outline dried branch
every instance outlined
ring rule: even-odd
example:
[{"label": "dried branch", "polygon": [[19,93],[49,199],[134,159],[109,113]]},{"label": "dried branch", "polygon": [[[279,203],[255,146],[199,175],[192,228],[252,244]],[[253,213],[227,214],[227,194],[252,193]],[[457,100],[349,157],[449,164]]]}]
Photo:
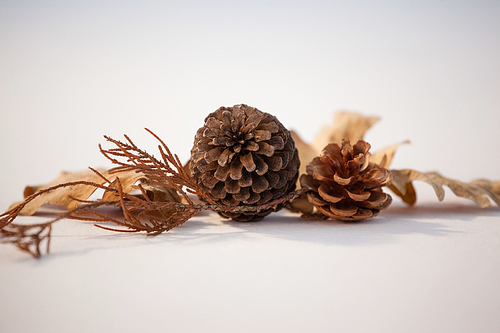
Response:
[{"label": "dried branch", "polygon": [[[192,178],[185,171],[177,155],[172,154],[164,142],[153,132],[146,128],[146,130],[160,142],[158,148],[162,157],[163,161],[158,160],[153,156],[138,148],[128,136],[125,137],[129,143],[124,143],[106,136],[106,140],[113,143],[118,148],[114,148],[105,150],[99,145],[100,150],[103,155],[114,164],[119,166],[109,170],[113,173],[127,171],[143,172],[148,179],[148,184],[152,186],[166,187],[171,188],[180,193],[189,204],[193,201],[189,198],[188,193],[194,194],[202,198],[206,201],[212,204],[214,203],[196,184]],[[121,161],[124,157],[126,161]]]},{"label": "dried branch", "polygon": [[0,229],[2,229],[6,226],[13,222],[16,217],[20,214],[24,207],[37,198],[41,196],[49,193],[61,188],[70,187],[81,185],[85,185],[94,187],[97,189],[99,188],[111,191],[115,191],[115,189],[110,188],[107,186],[92,182],[86,181],[75,181],[56,185],[43,189],[29,196],[22,202],[0,215]]},{"label": "dried branch", "polygon": [[53,221],[47,223],[26,225],[16,224],[11,224],[4,228],[0,229],[1,242],[6,243],[11,243],[18,247],[21,251],[30,253],[35,258],[39,258],[42,254],[40,247],[42,242],[46,240],[46,252],[49,253],[51,231]]}]

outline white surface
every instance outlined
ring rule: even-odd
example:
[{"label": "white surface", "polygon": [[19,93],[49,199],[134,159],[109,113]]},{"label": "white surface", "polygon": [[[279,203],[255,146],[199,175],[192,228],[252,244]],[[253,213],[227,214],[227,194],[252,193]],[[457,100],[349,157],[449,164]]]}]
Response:
[{"label": "white surface", "polygon": [[499,209],[482,210],[450,199],[451,203],[428,203],[413,209],[396,204],[378,217],[364,223],[350,224],[328,221],[305,222],[286,212],[273,214],[261,223],[222,222],[215,214],[204,214],[169,232],[156,237],[115,234],[81,223],[66,220],[55,225],[51,254],[37,261],[5,245],[0,248],[0,259],[3,265],[0,275],[1,312],[0,317],[2,332],[172,331],[177,332],[310,332],[496,332],[500,326],[500,291],[498,284],[500,277]]},{"label": "white surface", "polygon": [[[207,114],[222,105],[245,103],[276,115],[284,125],[311,141],[322,125],[331,121],[334,110],[348,109],[383,118],[365,137],[375,150],[410,138],[412,144],[399,149],[392,167],[434,170],[465,181],[479,177],[499,179],[500,69],[500,3],[493,1],[460,1],[380,2],[373,4],[357,1],[341,4],[326,1],[288,2],[183,1],[176,4],[159,2],[38,2],[0,1],[0,135],[2,163],[0,211],[21,198],[23,186],[51,181],[60,171],[109,166],[96,148],[104,133],[118,139],[125,132],[143,148],[154,153],[156,143],[142,128],[152,128],[184,161],[188,158],[194,134]],[[7,245],[0,245],[0,332],[60,331],[252,331],[491,332],[500,330],[499,209],[479,210],[448,193],[445,203],[438,204],[426,185],[417,187],[421,198],[415,210],[404,208],[398,202],[372,221],[354,225],[335,222],[304,222],[280,212],[257,224],[224,223],[213,215],[200,216],[172,232],[152,238],[141,235],[119,235],[68,220],[55,225],[52,254],[36,261]]]}]

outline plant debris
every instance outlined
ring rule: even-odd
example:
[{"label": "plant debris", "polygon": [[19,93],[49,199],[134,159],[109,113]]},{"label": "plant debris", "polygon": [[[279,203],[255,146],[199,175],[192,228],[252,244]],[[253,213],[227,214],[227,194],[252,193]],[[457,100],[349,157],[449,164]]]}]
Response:
[{"label": "plant debris", "polygon": [[[100,152],[115,166],[110,170],[92,169],[74,173],[64,172],[52,182],[46,185],[25,187],[23,201],[14,204],[0,216],[0,241],[12,244],[36,258],[49,251],[52,226],[55,222],[67,219],[90,221],[97,227],[116,232],[143,232],[149,235],[156,235],[183,224],[202,210],[211,210],[223,216],[246,220],[259,219],[283,207],[301,214],[304,219],[335,219],[355,221],[377,215],[380,210],[387,208],[392,200],[380,189],[385,185],[410,206],[416,203],[416,193],[412,182],[416,180],[424,181],[433,187],[439,200],[444,200],[444,186],[448,186],[457,196],[469,199],[482,208],[491,206],[491,200],[500,206],[500,181],[477,180],[466,183],[444,177],[434,172],[427,173],[409,169],[393,171],[389,168],[398,148],[407,141],[386,148],[372,154],[368,152],[370,145],[362,139],[365,133],[379,118],[346,112],[336,113],[333,126],[324,126],[312,144],[305,143],[296,132],[288,131],[275,117],[245,105],[238,105],[231,108],[221,108],[206,119],[205,128],[201,128],[197,136],[209,138],[200,143],[204,148],[195,148],[192,159],[184,166],[155,133],[146,129],[158,142],[159,159],[142,150],[125,134],[125,143],[105,136],[112,148],[104,149],[99,145]],[[13,223],[18,215],[34,215],[45,204],[65,207],[67,211],[44,223],[30,224]],[[246,193],[235,192],[239,187],[234,185],[242,178],[244,169],[248,172],[256,171],[258,175],[246,180],[258,182],[251,188],[260,198],[251,204],[245,204]],[[219,198],[209,177],[216,178],[226,192],[243,200],[227,200]],[[117,207],[121,212],[120,217],[110,216],[100,207]],[[231,158],[244,148],[250,151],[231,164]],[[282,177],[286,185],[282,193],[274,189]],[[102,196],[94,201],[89,199],[96,190],[102,190]],[[219,164],[205,176],[205,164]],[[262,199],[260,194],[268,190],[272,191],[272,197]],[[194,179],[192,171],[201,170],[202,176]],[[288,170],[285,161],[296,159]],[[296,181],[298,164],[302,182]],[[111,221],[116,227],[108,226]]]}]

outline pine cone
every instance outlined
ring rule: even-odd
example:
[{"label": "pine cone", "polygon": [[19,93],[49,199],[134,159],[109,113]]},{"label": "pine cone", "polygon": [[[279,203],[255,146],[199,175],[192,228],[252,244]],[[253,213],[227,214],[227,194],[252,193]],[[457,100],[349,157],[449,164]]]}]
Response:
[{"label": "pine cone", "polygon": [[[205,120],[205,125],[197,131],[191,153],[190,171],[198,186],[212,199],[218,204],[230,207],[239,206],[259,206],[280,198],[295,189],[300,163],[297,150],[290,133],[274,116],[247,105],[242,104],[231,107],[222,107],[207,116]],[[271,208],[266,210],[255,213],[241,212],[243,213],[224,212],[219,214],[224,217],[239,221],[257,221],[262,219],[275,209]]]},{"label": "pine cone", "polygon": [[300,179],[301,186],[309,186],[312,190],[307,193],[308,200],[316,207],[319,212],[333,219],[348,221],[357,221],[377,215],[379,211],[388,207],[392,201],[392,197],[382,191],[382,187],[387,185],[391,180],[392,176],[388,170],[370,162],[370,145],[361,139],[352,147],[348,139],[343,139],[341,147],[334,143],[327,145],[318,157],[314,158],[306,169],[307,174],[302,175]]}]

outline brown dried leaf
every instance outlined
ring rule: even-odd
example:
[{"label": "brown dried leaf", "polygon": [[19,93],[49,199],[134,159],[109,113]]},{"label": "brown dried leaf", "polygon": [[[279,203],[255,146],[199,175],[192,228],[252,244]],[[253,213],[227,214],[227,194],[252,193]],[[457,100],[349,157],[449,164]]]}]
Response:
[{"label": "brown dried leaf", "polygon": [[[407,169],[402,170],[390,170],[393,176],[390,188],[396,191],[394,192],[401,196],[405,202],[414,203],[416,199],[412,182],[414,180],[424,181],[432,186],[440,202],[444,199],[445,193],[443,186],[447,186],[452,190],[455,195],[469,199],[476,203],[479,207],[484,208],[491,206],[490,197],[500,207],[500,181],[495,182],[481,179],[466,183],[444,177],[439,174],[434,172],[424,173],[415,170]],[[405,200],[406,197],[409,201]]]},{"label": "brown dried leaf", "polygon": [[[323,127],[318,134],[312,144],[305,143],[296,132],[290,131],[294,140],[299,153],[299,157],[301,164],[298,174],[304,174],[306,166],[311,162],[314,157],[318,156],[325,146],[331,143],[341,143],[343,138],[347,138],[354,143],[363,138],[365,133],[380,118],[371,116],[365,116],[357,113],[349,112],[337,112],[334,116],[334,123]],[[385,148],[386,159],[390,162],[398,145],[394,147]],[[391,155],[390,148],[394,149]],[[381,154],[380,158],[384,157]]]},{"label": "brown dried leaf", "polygon": [[[21,215],[33,215],[42,205],[47,204],[64,207],[69,211],[74,209],[81,204],[81,200],[86,200],[97,190],[96,186],[89,184],[79,184],[73,186],[61,187],[40,195],[35,198],[26,204],[20,212]],[[77,172],[62,172],[55,180],[48,184],[36,186],[27,186],[24,191],[25,198],[41,190],[61,184],[82,181],[103,185],[108,182],[91,169]],[[131,171],[116,173],[111,173],[105,170],[98,170],[99,173],[107,179],[111,181],[110,187],[112,189],[118,175],[122,184],[123,192],[128,193],[133,189],[136,182],[145,179],[144,174]],[[103,200],[117,200],[118,196],[115,192],[108,190],[103,193]],[[21,203],[18,202],[11,205],[9,210]]]},{"label": "brown dried leaf", "polygon": [[410,205],[414,205],[417,199],[415,190],[411,181],[406,178],[405,175],[395,171],[398,170],[390,170],[392,174],[392,178],[391,182],[388,186],[396,195],[400,196],[403,201]]},{"label": "brown dried leaf", "polygon": [[337,112],[334,116],[333,124],[324,126],[317,135],[312,145],[314,150],[318,153],[327,145],[330,143],[335,143],[340,144],[345,137],[354,143],[363,138],[366,131],[376,122],[380,119],[379,117],[367,116],[351,112]]},{"label": "brown dried leaf", "polygon": [[287,208],[293,212],[301,213],[306,215],[310,215],[313,214],[314,210],[314,205],[310,203],[308,199],[306,194],[303,194],[292,201],[285,206]]},{"label": "brown dried leaf", "polygon": [[[179,203],[183,200],[186,204],[186,201],[181,199],[177,192],[171,188],[166,187],[162,186],[156,186],[145,183],[140,185],[147,191],[148,196],[152,201],[157,202],[175,202]],[[163,218],[167,219],[172,216],[177,212],[175,206],[168,206],[162,209],[158,209],[158,211],[163,217]]]},{"label": "brown dried leaf", "polygon": [[[299,170],[299,175],[305,173],[307,164],[315,157],[318,156],[320,151],[316,151],[314,147],[311,144],[305,143],[295,131],[291,130],[290,132],[295,143],[295,147],[298,149],[299,157],[301,162]],[[299,182],[296,183],[300,186]]]},{"label": "brown dried leaf", "polygon": [[393,159],[396,152],[400,145],[404,144],[408,144],[411,142],[407,140],[403,142],[390,146],[378,151],[371,156],[370,161],[371,162],[378,164],[380,167],[384,168],[388,168],[392,162]]}]

